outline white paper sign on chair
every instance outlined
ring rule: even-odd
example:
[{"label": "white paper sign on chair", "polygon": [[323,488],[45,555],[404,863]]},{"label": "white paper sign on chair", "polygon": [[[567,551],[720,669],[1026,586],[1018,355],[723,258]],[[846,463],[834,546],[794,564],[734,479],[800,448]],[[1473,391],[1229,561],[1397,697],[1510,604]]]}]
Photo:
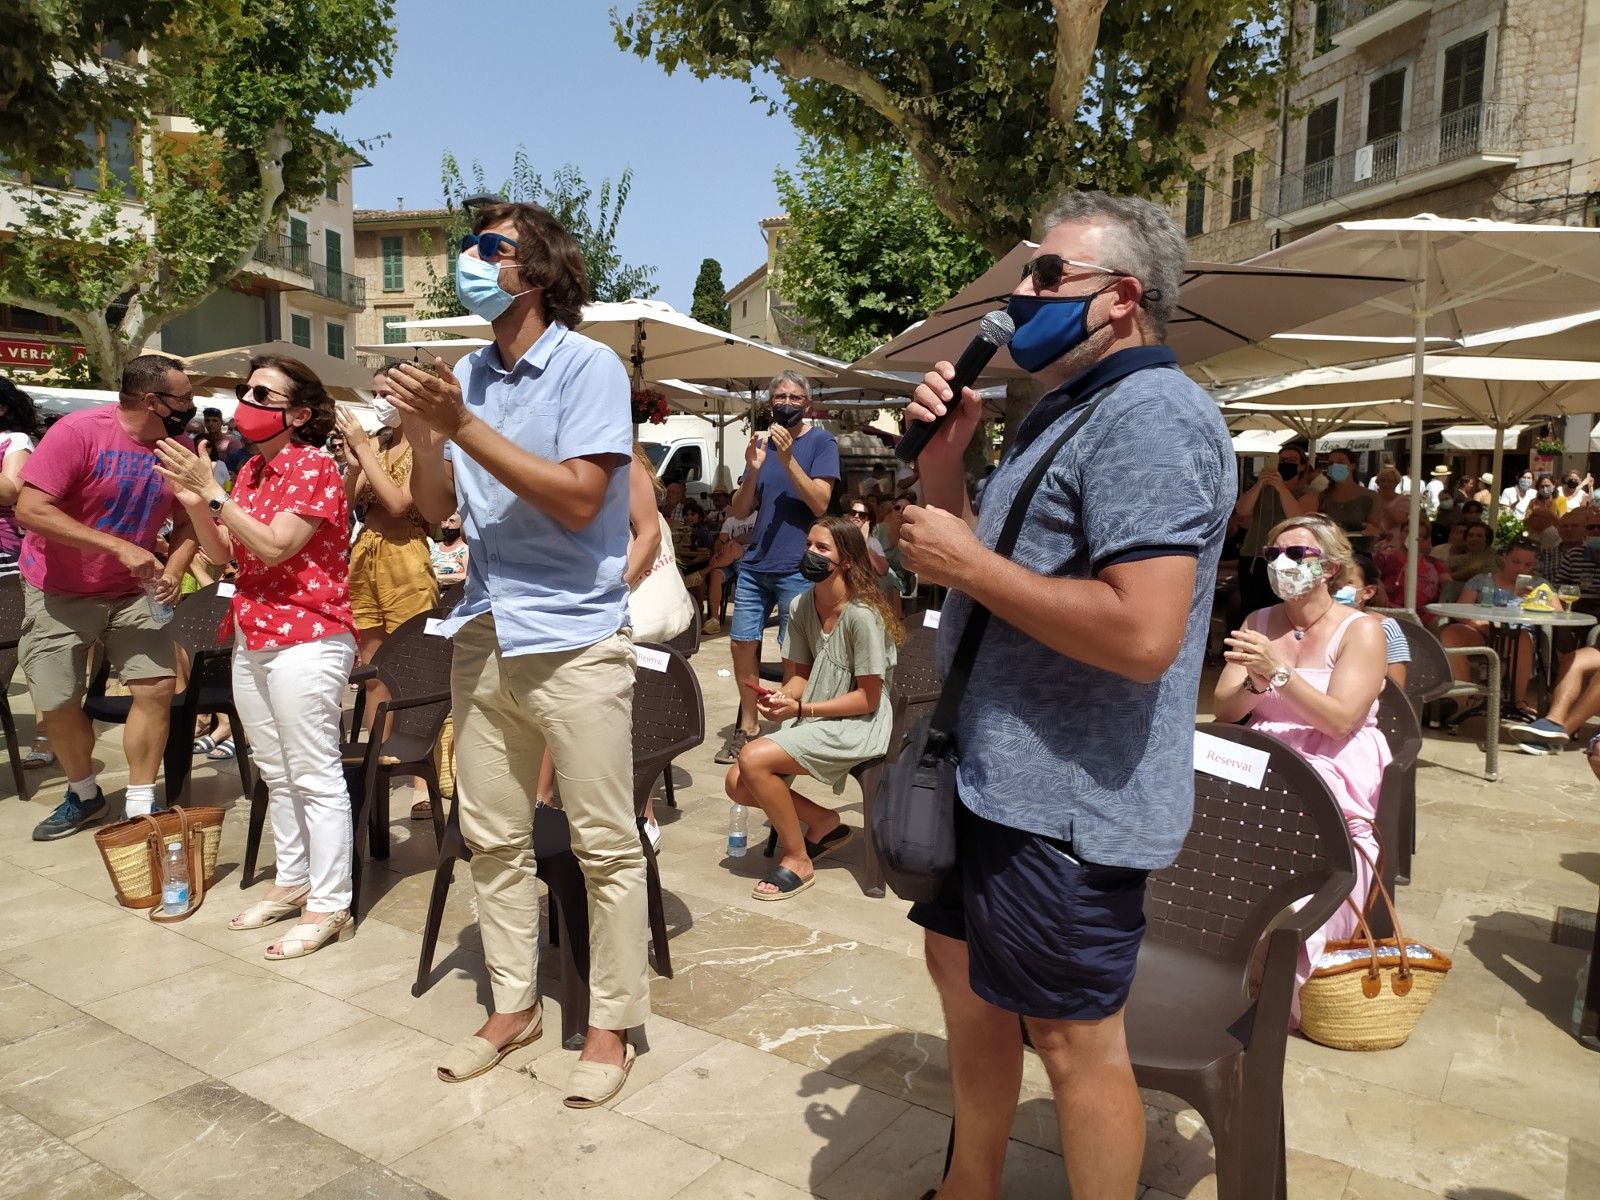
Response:
[{"label": "white paper sign on chair", "polygon": [[1242,745],[1196,730],[1194,736],[1195,770],[1251,787],[1259,787],[1264,778],[1270,756],[1267,751]]},{"label": "white paper sign on chair", "polygon": [[647,647],[636,647],[635,651],[637,667],[655,672],[665,672],[670,664],[670,657],[667,652]]}]

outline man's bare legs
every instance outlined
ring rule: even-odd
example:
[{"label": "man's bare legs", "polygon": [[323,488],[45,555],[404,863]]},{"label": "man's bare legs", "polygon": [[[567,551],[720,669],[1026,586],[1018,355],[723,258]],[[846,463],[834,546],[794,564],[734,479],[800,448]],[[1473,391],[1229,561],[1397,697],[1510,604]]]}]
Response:
[{"label": "man's bare legs", "polygon": [[729,641],[736,689],[739,695],[738,728],[753,738],[759,733],[758,715],[755,700],[755,693],[745,685],[746,681],[758,681],[760,664],[761,641]]},{"label": "man's bare legs", "polygon": [[[123,734],[124,751],[128,764],[130,786],[154,784],[161,765],[169,733],[172,701],[175,693],[175,678],[169,677],[126,681],[132,699]],[[91,749],[93,735],[91,726],[90,733]]]},{"label": "man's bare legs", "polygon": [[38,722],[49,741],[49,745],[68,780],[83,780],[93,773],[93,753],[95,738],[93,726],[76,701],[68,705],[39,715]]},{"label": "man's bare legs", "polygon": [[1600,648],[1582,647],[1575,651],[1554,690],[1546,718],[1563,727],[1569,735],[1575,734],[1589,719],[1600,714]]},{"label": "man's bare legs", "polygon": [[1031,1043],[1043,1060],[1054,1093],[1070,1194],[1077,1200],[1131,1200],[1137,1191],[1146,1133],[1145,1113],[1128,1055],[1122,1011],[1101,1020],[1070,1021],[1026,1018]]}]

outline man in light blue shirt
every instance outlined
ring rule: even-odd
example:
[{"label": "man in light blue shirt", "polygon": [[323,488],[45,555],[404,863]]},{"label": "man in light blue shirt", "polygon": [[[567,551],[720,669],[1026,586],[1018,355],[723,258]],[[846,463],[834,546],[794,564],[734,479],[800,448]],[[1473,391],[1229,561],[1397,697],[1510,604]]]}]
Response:
[{"label": "man in light blue shirt", "polygon": [[455,641],[452,684],[460,827],[467,845],[495,1008],[478,1034],[453,1048],[437,1068],[446,1083],[472,1078],[540,1035],[542,1020],[536,984],[539,904],[534,875],[533,833],[539,764],[547,746],[554,759],[575,852],[589,893],[591,1021],[585,1048],[566,1090],[566,1104],[581,1108],[604,1104],[620,1090],[634,1057],[626,1036],[648,1015],[646,870],[632,799],[632,698],[634,663],[623,574],[628,544],[628,472],[632,443],[630,391],[625,369],[611,349],[573,332],[589,290],[581,252],[572,237],[537,204],[481,205],[457,263],[457,294],[466,308],[492,323],[494,342],[464,359],[455,373],[436,359],[434,373],[407,363],[390,375],[414,450],[412,494],[419,511],[437,523],[459,509],[469,552],[465,598],[440,629]]}]

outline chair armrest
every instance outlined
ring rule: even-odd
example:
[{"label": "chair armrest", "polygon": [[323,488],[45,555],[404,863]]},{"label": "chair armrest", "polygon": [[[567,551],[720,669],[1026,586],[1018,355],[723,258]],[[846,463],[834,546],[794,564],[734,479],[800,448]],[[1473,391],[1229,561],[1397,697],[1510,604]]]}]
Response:
[{"label": "chair armrest", "polygon": [[376,715],[373,723],[376,728],[385,714],[441,703],[448,703],[451,699],[451,693],[446,691],[385,701]]},{"label": "chair armrest", "polygon": [[370,663],[365,664],[358,664],[352,669],[349,680],[352,685],[360,684],[378,677],[378,668]]}]

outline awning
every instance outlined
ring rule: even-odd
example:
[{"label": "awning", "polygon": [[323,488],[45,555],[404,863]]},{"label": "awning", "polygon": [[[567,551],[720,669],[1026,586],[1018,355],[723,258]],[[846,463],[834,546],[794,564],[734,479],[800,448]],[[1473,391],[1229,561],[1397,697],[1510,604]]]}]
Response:
[{"label": "awning", "polygon": [[1326,436],[1317,442],[1318,453],[1334,450],[1357,452],[1380,449],[1389,439],[1409,436],[1409,429],[1397,427],[1361,430],[1349,429]]},{"label": "awning", "polygon": [[[1473,451],[1494,451],[1496,439],[1495,430],[1492,426],[1474,424],[1449,426],[1439,431],[1441,448],[1448,450]],[[1505,429],[1505,445],[1514,446],[1520,435],[1528,426],[1524,425],[1511,425]]]},{"label": "awning", "polygon": [[1276,454],[1279,448],[1296,436],[1294,431],[1286,429],[1269,430],[1265,429],[1251,429],[1233,435],[1232,442],[1236,454],[1247,456]]}]

